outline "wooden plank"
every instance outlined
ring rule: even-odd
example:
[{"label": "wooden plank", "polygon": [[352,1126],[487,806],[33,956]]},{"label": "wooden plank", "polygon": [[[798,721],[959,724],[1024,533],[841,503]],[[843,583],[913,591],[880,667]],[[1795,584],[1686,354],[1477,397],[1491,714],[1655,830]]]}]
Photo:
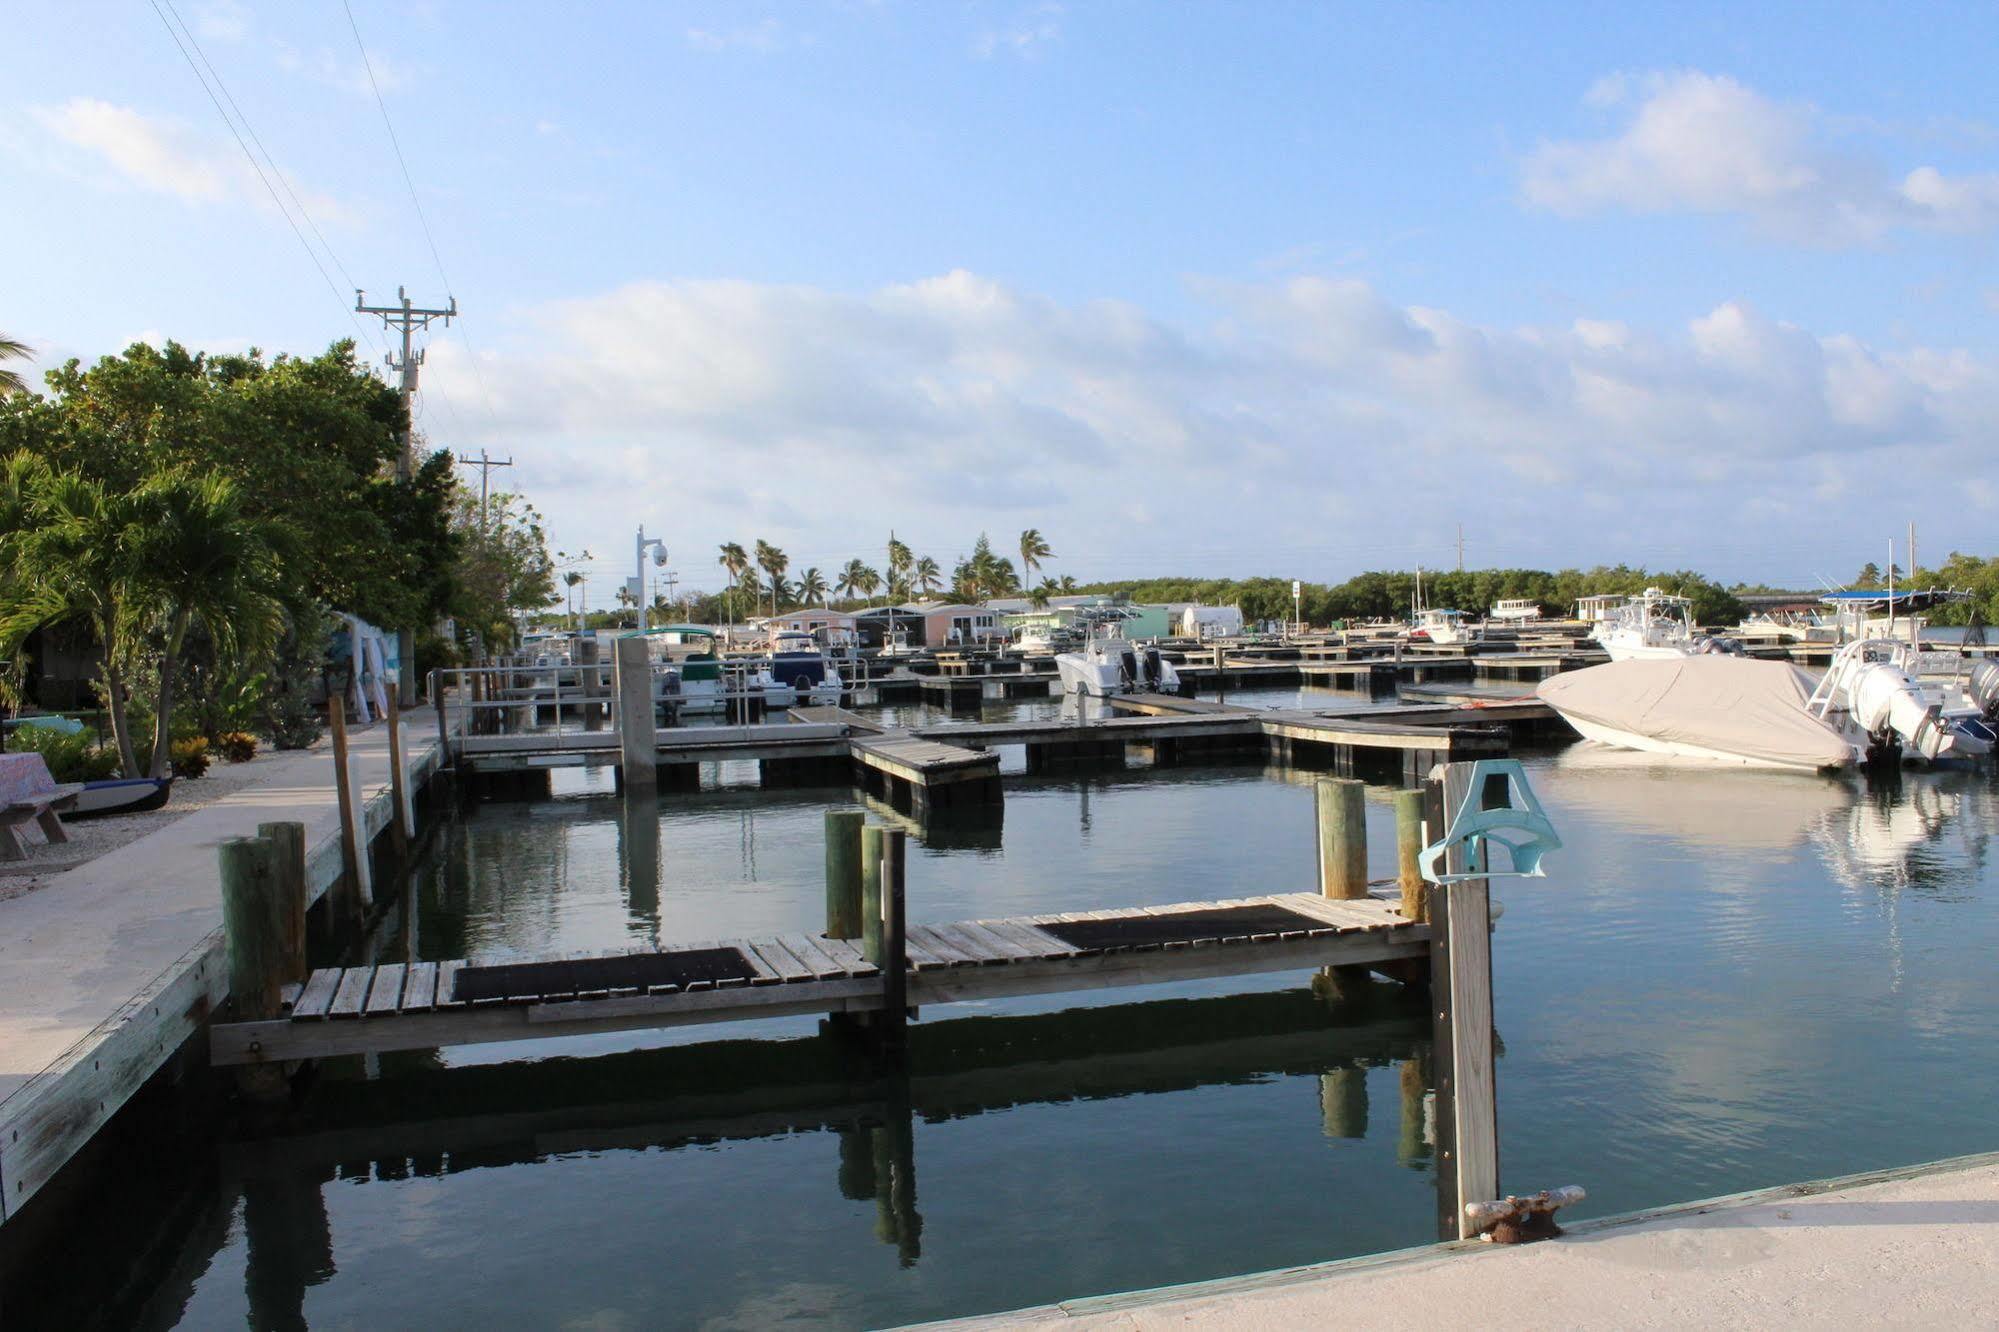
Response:
[{"label": "wooden plank", "polygon": [[291,1012],[291,1016],[296,1019],[322,1019],[327,1016],[327,1012],[336,992],[341,974],[341,968],[326,968],[312,972]]},{"label": "wooden plank", "polygon": [[746,957],[753,957],[778,975],[781,981],[789,983],[814,979],[813,971],[800,962],[775,940],[765,939],[738,944]]},{"label": "wooden plank", "polygon": [[437,981],[438,965],[434,962],[419,962],[411,965],[406,975],[402,1003],[402,1011],[407,1012],[427,1011],[433,1007]]},{"label": "wooden plank", "polygon": [[405,965],[400,962],[377,967],[369,988],[368,997],[363,1009],[364,1015],[371,1016],[394,1013],[399,1010],[402,994]]},{"label": "wooden plank", "polygon": [[913,937],[913,927],[910,934],[905,939],[905,949],[907,961],[912,970],[938,969],[952,965],[947,959],[933,952],[923,945],[922,941]]},{"label": "wooden plank", "polygon": [[846,968],[826,954],[809,935],[782,935],[778,941],[819,979],[833,979],[849,974]]},{"label": "wooden plank", "polygon": [[979,964],[980,958],[949,939],[941,936],[934,927],[913,925],[908,927],[909,939],[920,944],[922,948],[945,962],[948,966],[971,966]]},{"label": "wooden plank", "polygon": [[867,960],[849,940],[821,939],[816,941],[818,947],[837,963],[846,969],[849,976],[862,977],[879,975],[879,968]]},{"label": "wooden plank", "polygon": [[334,1019],[359,1017],[372,977],[372,969],[367,967],[348,968],[343,972],[335,996],[328,1009],[328,1017]]},{"label": "wooden plank", "polygon": [[455,959],[438,963],[437,986],[433,1005],[439,1009],[464,1007],[464,1001],[455,998],[455,983],[458,973],[468,965],[467,960]]},{"label": "wooden plank", "polygon": [[985,928],[1010,940],[1024,948],[1031,957],[1044,958],[1072,955],[1077,951],[1074,947],[1029,925],[1014,921],[978,922]]},{"label": "wooden plank", "polygon": [[962,923],[951,923],[932,927],[933,932],[944,938],[983,965],[999,965],[1021,955],[1012,945],[1003,945],[996,937]]}]

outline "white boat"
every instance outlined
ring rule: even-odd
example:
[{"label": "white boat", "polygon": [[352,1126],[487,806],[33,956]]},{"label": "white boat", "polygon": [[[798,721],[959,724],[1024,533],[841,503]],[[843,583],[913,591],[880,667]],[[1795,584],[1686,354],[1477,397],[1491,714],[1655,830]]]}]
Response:
[{"label": "white boat", "polygon": [[653,666],[654,701],[657,706],[669,706],[679,715],[705,715],[723,712],[726,705],[716,631],[697,625],[668,625],[642,631]]},{"label": "white boat", "polygon": [[877,655],[887,658],[903,658],[915,656],[921,652],[921,648],[910,644],[907,629],[893,628],[886,631]]},{"label": "white boat", "polygon": [[1634,658],[1557,675],[1539,683],[1535,692],[1586,739],[1625,749],[1766,768],[1814,770],[1846,768],[1860,760],[1861,752],[1835,721],[1829,722],[1811,711],[1814,684],[1810,676],[1790,663],[1716,654],[1673,655],[1668,657]]},{"label": "white boat", "polygon": [[1477,642],[1482,638],[1482,631],[1464,612],[1445,608],[1429,608],[1418,611],[1416,622],[1409,635],[1411,641],[1447,646]]},{"label": "white boat", "polygon": [[1600,645],[1614,661],[1673,659],[1693,655],[1696,650],[1691,598],[1668,594],[1655,586],[1632,598],[1614,612],[1596,637]]},{"label": "white boat", "polygon": [[1080,650],[1058,654],[1054,657],[1064,696],[1105,697],[1116,694],[1147,692],[1178,693],[1180,684],[1175,667],[1165,660],[1157,648],[1140,646],[1123,638],[1121,624],[1137,614],[1126,608],[1097,606],[1087,613],[1088,637]]},{"label": "white boat", "polygon": [[1994,735],[1990,721],[1999,711],[1999,669],[1975,678],[1983,692],[1979,706],[1953,706],[1941,690],[1928,687],[1908,669],[1916,649],[1906,642],[1889,639],[1863,639],[1841,647],[1807,705],[1814,715],[1834,727],[1871,758],[1913,757],[1931,761],[1948,756],[1975,757],[1993,753]]},{"label": "white boat", "polygon": [[1077,647],[1077,636],[1066,628],[1058,625],[1039,625],[1021,628],[1013,644],[1015,650],[1023,656],[1048,656]]},{"label": "white boat", "polygon": [[763,686],[765,706],[789,706],[799,703],[837,706],[842,700],[843,683],[839,673],[810,633],[793,630],[778,630],[771,635],[771,658],[763,669],[759,683]]},{"label": "white boat", "polygon": [[1541,616],[1540,604],[1532,599],[1502,599],[1491,608],[1490,619],[1517,625],[1539,620]]},{"label": "white boat", "polygon": [[168,802],[174,778],[157,778],[106,779],[85,782],[71,805],[60,812],[64,820],[143,812],[160,809]]}]

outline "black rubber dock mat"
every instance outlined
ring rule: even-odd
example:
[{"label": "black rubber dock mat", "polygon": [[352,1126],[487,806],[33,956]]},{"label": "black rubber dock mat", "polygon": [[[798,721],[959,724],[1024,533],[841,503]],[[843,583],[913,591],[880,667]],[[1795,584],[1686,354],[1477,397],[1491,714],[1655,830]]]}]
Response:
[{"label": "black rubber dock mat", "polygon": [[709,948],[591,959],[575,959],[468,967],[458,972],[451,1000],[459,1002],[567,995],[616,990],[644,990],[670,986],[683,990],[693,983],[747,982],[757,974],[736,948]]},{"label": "black rubber dock mat", "polygon": [[1036,925],[1037,929],[1079,949],[1097,951],[1144,947],[1332,929],[1327,922],[1281,907],[1259,905],[1186,911],[1160,915],[1136,915]]}]

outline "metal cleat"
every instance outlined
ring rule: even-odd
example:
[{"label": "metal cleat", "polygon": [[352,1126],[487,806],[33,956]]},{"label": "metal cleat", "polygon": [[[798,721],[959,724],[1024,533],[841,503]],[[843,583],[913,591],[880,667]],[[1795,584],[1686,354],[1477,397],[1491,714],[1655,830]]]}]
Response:
[{"label": "metal cleat", "polygon": [[1583,1187],[1571,1185],[1528,1196],[1510,1196],[1503,1200],[1466,1203],[1465,1211],[1473,1230],[1485,1241],[1502,1244],[1528,1243],[1555,1237],[1563,1233],[1553,1220],[1557,1209],[1582,1201],[1586,1196]]}]

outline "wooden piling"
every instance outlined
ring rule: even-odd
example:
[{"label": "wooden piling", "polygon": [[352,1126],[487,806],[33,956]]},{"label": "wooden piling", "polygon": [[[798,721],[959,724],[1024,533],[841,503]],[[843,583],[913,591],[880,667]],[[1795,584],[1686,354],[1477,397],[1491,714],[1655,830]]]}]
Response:
[{"label": "wooden piling", "polygon": [[331,735],[344,871],[342,882],[335,887],[334,914],[342,925],[359,921],[372,904],[371,868],[367,856],[367,845],[357,813],[346,728],[345,699],[343,694],[329,695],[328,718]]},{"label": "wooden piling", "polygon": [[1356,779],[1332,778],[1317,782],[1318,837],[1321,890],[1326,899],[1357,900],[1368,896],[1364,783]]},{"label": "wooden piling", "polygon": [[440,766],[448,768],[453,766],[441,672],[433,668],[429,675],[428,692],[430,703],[435,711],[437,724]]},{"label": "wooden piling", "polygon": [[605,688],[601,676],[601,652],[599,643],[594,636],[578,639],[576,646],[576,659],[579,667],[584,698],[583,714],[584,728],[587,732],[601,732],[604,722],[604,706],[599,700],[604,696]]},{"label": "wooden piling", "polygon": [[[1489,891],[1484,877],[1430,886],[1432,999],[1437,1057],[1440,1217],[1445,1234],[1468,1240],[1474,1234],[1464,1204],[1499,1197],[1491,967]],[[1446,764],[1440,803],[1445,823],[1470,795],[1471,762]],[[1448,873],[1463,873],[1467,863],[1461,847],[1446,852],[1445,868]]]},{"label": "wooden piling", "polygon": [[860,919],[863,956],[878,966],[884,966],[883,899],[881,870],[883,853],[882,839],[886,829],[879,825],[867,825],[862,828],[860,851]]},{"label": "wooden piling", "polygon": [[880,833],[879,891],[881,906],[881,965],[884,985],[881,1036],[885,1051],[898,1056],[905,1046],[907,1033],[906,834],[901,828],[885,828]]},{"label": "wooden piling", "polygon": [[1424,883],[1420,869],[1420,853],[1423,848],[1424,794],[1419,788],[1395,791],[1393,799],[1396,817],[1398,883],[1401,895],[1401,910],[1406,920],[1419,921],[1425,920]]},{"label": "wooden piling", "polygon": [[257,836],[272,843],[274,870],[278,879],[276,895],[283,921],[281,934],[282,970],[285,981],[302,981],[307,974],[306,917],[309,904],[306,871],[306,828],[302,822],[266,822],[258,825]]},{"label": "wooden piling", "polygon": [[386,715],[391,772],[392,824],[398,856],[407,856],[413,836],[413,816],[409,804],[404,751],[401,738],[399,690],[391,690],[386,693],[387,703]]},{"label": "wooden piling", "polygon": [[1426,1108],[1427,1082],[1421,1058],[1410,1058],[1401,1061],[1398,1073],[1399,1106],[1400,1112],[1397,1152],[1398,1164],[1419,1169],[1428,1159],[1430,1154],[1426,1131]]},{"label": "wooden piling", "polygon": [[866,816],[858,809],[827,810],[824,817],[825,838],[826,938],[853,939],[862,936],[862,831]]},{"label": "wooden piling", "polygon": [[[283,985],[290,979],[303,978],[287,972],[290,915],[285,898],[286,875],[280,873],[278,847],[264,836],[225,839],[218,851],[230,996],[238,1017],[244,1021],[268,1021],[284,1015]],[[237,1071],[238,1087],[250,1098],[267,1102],[284,1097],[286,1085],[283,1063],[242,1065]]]},{"label": "wooden piling", "polygon": [[652,693],[652,676],[646,641],[643,637],[625,638],[614,639],[614,657],[621,759],[618,778],[625,785],[656,786],[657,742]]}]

